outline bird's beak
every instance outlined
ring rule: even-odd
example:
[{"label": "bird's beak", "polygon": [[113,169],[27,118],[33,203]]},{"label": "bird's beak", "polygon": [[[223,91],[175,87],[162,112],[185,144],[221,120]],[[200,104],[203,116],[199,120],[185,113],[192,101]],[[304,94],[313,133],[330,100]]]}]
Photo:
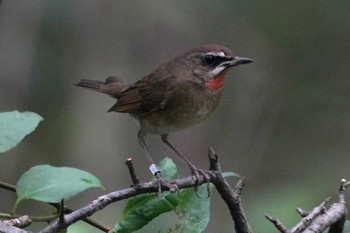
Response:
[{"label": "bird's beak", "polygon": [[229,67],[238,65],[243,64],[250,63],[254,61],[255,60],[253,60],[249,58],[247,58],[235,56],[233,59],[234,60],[228,61],[227,61],[226,65],[231,66]]}]

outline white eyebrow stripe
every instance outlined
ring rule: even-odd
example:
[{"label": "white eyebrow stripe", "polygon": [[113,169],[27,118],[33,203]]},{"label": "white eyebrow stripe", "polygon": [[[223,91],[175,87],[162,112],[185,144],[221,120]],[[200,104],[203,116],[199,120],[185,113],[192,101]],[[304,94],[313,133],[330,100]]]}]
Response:
[{"label": "white eyebrow stripe", "polygon": [[226,57],[226,54],[224,52],[220,51],[221,52],[209,52],[205,54],[207,55],[211,55],[215,56]]}]

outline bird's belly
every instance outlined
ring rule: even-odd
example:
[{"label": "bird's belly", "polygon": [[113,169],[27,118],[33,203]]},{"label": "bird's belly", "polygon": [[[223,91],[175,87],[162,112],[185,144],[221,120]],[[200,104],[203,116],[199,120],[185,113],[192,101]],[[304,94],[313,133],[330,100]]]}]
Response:
[{"label": "bird's belly", "polygon": [[206,96],[203,98],[198,99],[194,98],[187,98],[186,100],[180,99],[174,99],[169,105],[164,108],[148,114],[140,118],[141,131],[147,134],[156,134],[160,135],[167,134],[181,130],[185,129],[202,121],[208,117],[215,109],[219,101],[221,94],[217,94],[212,96]]}]

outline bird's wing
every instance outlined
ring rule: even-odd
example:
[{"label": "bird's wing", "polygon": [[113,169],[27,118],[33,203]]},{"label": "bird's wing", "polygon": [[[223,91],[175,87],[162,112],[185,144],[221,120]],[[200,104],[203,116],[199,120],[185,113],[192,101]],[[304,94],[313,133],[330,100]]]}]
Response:
[{"label": "bird's wing", "polygon": [[144,115],[157,110],[165,107],[167,100],[175,89],[172,79],[175,78],[169,74],[168,76],[155,78],[154,76],[147,76],[139,81],[132,85],[123,92],[117,102],[109,111],[133,113],[137,115]]}]

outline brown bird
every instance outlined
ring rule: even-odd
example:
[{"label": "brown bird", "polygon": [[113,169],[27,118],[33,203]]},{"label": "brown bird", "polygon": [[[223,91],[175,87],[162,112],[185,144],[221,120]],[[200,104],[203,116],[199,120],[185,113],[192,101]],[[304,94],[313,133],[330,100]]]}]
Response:
[{"label": "brown bird", "polygon": [[128,113],[139,121],[140,125],[140,129],[138,135],[139,142],[147,157],[151,165],[150,170],[158,179],[160,188],[160,183],[167,184],[167,182],[163,179],[150,154],[144,139],[147,134],[153,134],[160,135],[163,142],[168,146],[187,163],[191,170],[191,174],[193,174],[198,182],[198,175],[204,171],[198,169],[167,140],[169,134],[189,127],[202,121],[210,115],[216,108],[220,100],[224,82],[226,76],[229,68],[239,65],[253,62],[252,59],[235,56],[228,48],[218,45],[211,44],[193,48],[168,62],[161,65],[153,72],[133,84],[126,84],[123,80],[116,77],[109,77],[104,81],[89,80],[83,79],[79,81],[76,85],[107,94],[117,99],[116,104],[111,107],[108,112],[114,111],[117,112]]}]

